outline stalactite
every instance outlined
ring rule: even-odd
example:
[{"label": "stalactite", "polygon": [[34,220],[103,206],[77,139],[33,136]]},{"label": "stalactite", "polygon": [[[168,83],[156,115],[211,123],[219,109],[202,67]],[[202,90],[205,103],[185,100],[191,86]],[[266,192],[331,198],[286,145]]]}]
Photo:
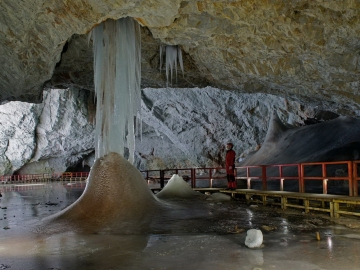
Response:
[{"label": "stalactite", "polygon": [[[161,45],[160,48],[160,71],[161,71],[163,63],[163,55],[165,51],[166,62],[165,60],[165,69],[166,73],[167,87],[169,86],[169,81],[171,86],[172,85],[173,79],[173,72],[175,69],[175,75],[176,85],[177,83],[177,75],[178,61],[183,75],[184,71],[182,53],[181,48],[177,45]],[[170,76],[170,82],[169,79],[169,74]]]}]

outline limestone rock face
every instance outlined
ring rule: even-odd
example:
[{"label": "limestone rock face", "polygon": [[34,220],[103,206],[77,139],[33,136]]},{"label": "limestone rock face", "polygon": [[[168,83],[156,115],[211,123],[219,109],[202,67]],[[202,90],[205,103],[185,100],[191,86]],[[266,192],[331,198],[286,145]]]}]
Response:
[{"label": "limestone rock face", "polygon": [[11,174],[16,171],[21,174],[34,173],[40,173],[63,172],[68,167],[77,163],[93,151],[94,145],[94,126],[89,119],[89,114],[91,117],[91,109],[87,106],[89,99],[88,91],[70,90],[54,90],[50,92],[44,92],[44,104],[32,104],[20,102],[11,102],[0,106],[0,123],[1,127],[0,136],[0,174]]},{"label": "limestone rock face", "polygon": [[283,121],[293,125],[304,125],[304,120],[315,115],[315,110],[310,107],[302,106],[298,103],[267,94],[245,94],[234,91],[227,91],[209,87],[205,88],[181,89],[144,89],[142,99],[142,111],[143,129],[142,140],[137,141],[136,148],[139,157],[137,167],[145,169],[186,168],[197,166],[208,167],[220,166],[224,164],[225,144],[229,141],[233,142],[237,158],[243,157],[261,145],[265,137],[273,110],[277,111]]},{"label": "limestone rock face", "polygon": [[0,106],[0,174],[2,175],[6,173],[12,172],[19,168],[30,160],[36,148],[35,130],[37,123],[40,110],[39,105],[19,102],[11,102]]},{"label": "limestone rock face", "polygon": [[[216,166],[223,165],[225,151],[224,144],[230,140],[234,143],[237,156],[246,155],[260,145],[265,137],[272,112],[275,110],[283,121],[293,125],[303,125],[306,118],[315,116],[316,110],[282,98],[266,94],[245,94],[235,91],[226,91],[208,87],[206,88],[180,89],[144,89],[142,93],[142,138],[136,139],[135,165],[140,169],[153,169],[201,166]],[[82,162],[92,167],[94,160],[94,128],[92,117],[94,113],[93,98],[88,91],[55,89],[49,92],[44,92],[44,103],[38,105],[19,102],[11,102],[0,106],[0,149],[1,153],[0,174],[10,174],[16,171],[20,174],[61,172]]]},{"label": "limestone rock face", "polygon": [[[164,75],[159,72],[158,48],[160,44],[180,45],[184,53],[186,66],[188,71],[178,85],[184,87],[210,85],[223,89],[236,90],[248,93],[263,93],[279,95],[328,110],[336,108],[344,115],[354,115],[359,108],[360,66],[360,2],[352,0],[342,1],[275,0],[271,1],[217,1],[213,0],[195,1],[166,1],[160,0],[138,1],[96,1],[84,0],[75,2],[62,0],[58,1],[35,0],[30,2],[1,1],[0,7],[0,61],[2,68],[0,72],[0,100],[11,100],[40,101],[43,85],[77,85],[90,90],[92,85],[90,46],[76,39],[80,36],[87,34],[95,25],[108,18],[115,19],[128,16],[135,18],[143,27],[143,87],[164,87]],[[78,57],[77,64],[70,64],[69,55]],[[66,57],[67,50],[73,51]]]},{"label": "limestone rock face", "polygon": [[94,102],[89,97],[85,91],[73,90],[53,90],[50,94],[45,91],[44,101],[38,124],[36,128],[37,142],[37,147],[32,160],[36,161],[42,158],[56,157],[61,153],[66,153],[75,156],[83,152],[90,152],[94,146],[94,126],[89,119],[88,104]]}]

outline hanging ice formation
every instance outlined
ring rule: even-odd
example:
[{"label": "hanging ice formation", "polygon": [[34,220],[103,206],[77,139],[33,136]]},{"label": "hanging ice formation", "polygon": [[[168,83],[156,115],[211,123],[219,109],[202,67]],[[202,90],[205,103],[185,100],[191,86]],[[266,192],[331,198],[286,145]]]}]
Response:
[{"label": "hanging ice formation", "polygon": [[166,59],[165,68],[166,72],[167,86],[169,85],[169,72],[170,74],[170,84],[172,84],[173,76],[173,70],[175,70],[176,84],[177,82],[177,65],[178,67],[177,61],[179,61],[180,69],[181,67],[182,74],[184,74],[183,61],[181,48],[177,45],[161,45],[160,48],[160,72],[162,68],[162,66],[163,54],[165,50]]},{"label": "hanging ice formation", "polygon": [[102,23],[92,30],[94,58],[94,82],[97,101],[95,146],[96,158],[103,156],[110,152],[117,152],[123,156],[125,146],[129,151],[129,160],[132,164],[134,159],[135,139],[135,133],[134,122],[139,119],[139,114],[141,98],[140,82],[141,78],[141,42],[140,27],[138,23],[131,18],[123,18],[116,21],[112,20],[108,20]]}]

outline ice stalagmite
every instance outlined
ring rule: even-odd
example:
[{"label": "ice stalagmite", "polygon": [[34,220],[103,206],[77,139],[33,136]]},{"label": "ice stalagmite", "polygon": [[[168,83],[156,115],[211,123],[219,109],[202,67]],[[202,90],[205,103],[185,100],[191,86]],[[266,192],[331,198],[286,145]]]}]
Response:
[{"label": "ice stalagmite", "polygon": [[[157,200],[147,186],[140,172],[132,165],[134,148],[134,119],[137,115],[141,99],[140,84],[140,31],[139,26],[131,17],[115,21],[109,20],[104,22],[93,29],[95,86],[97,102],[96,121],[96,161],[91,170],[86,188],[81,197],[72,205],[44,221],[39,231],[51,233],[71,230],[76,232],[87,233],[101,232],[131,234],[145,232],[157,207]],[[129,149],[129,162],[123,156],[125,146]]]}]

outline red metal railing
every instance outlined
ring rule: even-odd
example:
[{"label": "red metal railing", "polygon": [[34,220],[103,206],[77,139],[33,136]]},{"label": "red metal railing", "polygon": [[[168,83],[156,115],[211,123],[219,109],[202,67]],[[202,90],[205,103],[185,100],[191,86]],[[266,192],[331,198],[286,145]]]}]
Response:
[{"label": "red metal railing", "polygon": [[216,168],[195,168],[175,169],[153,170],[149,170],[141,171],[145,179],[149,185],[153,181],[159,182],[161,188],[163,188],[165,184],[165,181],[170,179],[173,174],[177,174],[183,177],[185,181],[189,181],[192,188],[197,188],[197,181],[208,181],[208,185],[211,189],[214,180],[226,180],[226,174],[224,173],[220,175],[216,173],[220,171],[225,169],[221,168]]},{"label": "red metal railing", "polygon": [[[284,191],[284,182],[290,180],[297,181],[299,192],[303,193],[306,191],[307,181],[322,181],[323,194],[327,194],[328,190],[328,181],[347,181],[349,188],[349,196],[358,196],[358,183],[360,179],[358,167],[360,167],[360,160],[358,161],[317,162],[294,164],[260,165],[254,166],[240,166],[236,167],[236,180],[245,180],[247,183],[247,188],[251,189],[251,182],[256,181],[261,181],[261,190],[267,190],[269,181],[279,181],[279,190]],[[200,181],[208,181],[208,187],[213,187],[213,180],[223,181],[226,187],[226,173],[224,168],[215,167],[215,168],[180,168],[161,170],[151,170],[141,171],[145,179],[150,185],[152,180],[161,185],[160,188],[164,187],[165,181],[171,178],[173,174],[178,174],[183,177],[185,181],[190,181],[191,187],[196,188]],[[40,174],[10,175],[6,175],[0,176],[0,182],[4,183],[29,182],[35,182],[55,180],[63,181],[80,180],[85,180],[89,174],[88,172],[66,172],[64,173]],[[342,175],[334,175],[327,172],[331,166],[341,166]],[[307,174],[308,169],[312,169],[312,175]],[[319,173],[314,175],[314,167]],[[284,171],[291,171],[290,174]]]},{"label": "red metal railing", "polygon": [[360,165],[360,161],[354,161],[352,162],[353,172],[353,192],[354,190],[353,194],[354,196],[358,196],[359,195],[358,192],[358,182],[360,179],[358,172],[358,165]]},{"label": "red metal railing", "polygon": [[89,176],[89,172],[66,172],[64,173],[40,174],[34,174],[12,175],[6,175],[0,176],[0,182],[5,183],[30,182],[38,182],[54,180],[69,180],[77,178],[78,179],[85,179]]},{"label": "red metal railing", "polygon": [[[247,188],[250,189],[252,180],[258,179],[262,179],[262,190],[267,190],[267,186],[268,180],[280,180],[280,186],[279,190],[284,191],[284,180],[297,180],[300,194],[305,192],[306,182],[311,180],[316,181],[322,181],[323,190],[323,194],[327,194],[328,190],[328,181],[347,181],[348,183],[350,196],[358,196],[358,182],[360,178],[358,174],[358,165],[360,161],[338,161],[336,162],[318,162],[294,164],[265,165],[253,166],[245,166],[237,167],[237,170],[246,170],[246,176],[237,176],[237,179],[242,179],[247,180]],[[342,166],[346,169],[341,170],[347,175],[338,176],[329,175],[327,171],[330,166]],[[314,169],[314,167],[319,167],[320,175],[306,175],[306,168]],[[285,167],[293,168],[293,172],[297,174],[289,177],[282,172]],[[266,174],[269,168],[275,168],[278,167],[278,174],[270,176]],[[250,173],[252,168],[258,168],[261,172],[256,175]]]},{"label": "red metal railing", "polygon": [[[328,181],[347,181],[348,183],[350,196],[358,196],[358,181],[360,181],[360,177],[358,171],[358,164],[360,167],[360,161],[339,161],[335,162],[319,162],[292,164],[261,165],[249,166],[240,166],[236,167],[236,180],[247,180],[247,188],[251,189],[251,182],[255,180],[261,181],[262,190],[267,190],[268,182],[271,180],[279,180],[279,190],[284,192],[284,182],[290,180],[297,181],[298,189],[300,193],[304,193],[306,190],[306,182],[311,181],[322,181],[323,194],[327,194],[328,190]],[[160,188],[164,187],[166,180],[170,179],[173,173],[180,174],[182,170],[190,172],[191,187],[196,188],[198,180],[208,180],[210,189],[213,185],[213,180],[223,180],[226,184],[226,174],[223,168],[190,168],[186,169],[174,169],[160,170],[142,171],[144,177],[149,183],[149,179],[160,181]],[[342,166],[345,175],[338,176],[329,174],[328,169],[332,166]],[[312,169],[312,174],[310,175],[307,173],[307,169]],[[219,175],[214,175],[214,173],[219,171],[224,171]],[[319,174],[314,173],[314,169],[318,168]],[[284,173],[285,169],[292,172],[290,174]]]}]

